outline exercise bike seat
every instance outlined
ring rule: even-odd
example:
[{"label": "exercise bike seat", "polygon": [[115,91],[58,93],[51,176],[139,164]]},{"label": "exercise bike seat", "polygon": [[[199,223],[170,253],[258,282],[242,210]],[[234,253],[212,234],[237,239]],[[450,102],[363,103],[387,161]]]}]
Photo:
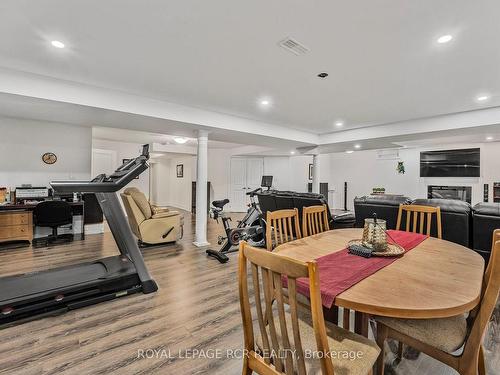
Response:
[{"label": "exercise bike seat", "polygon": [[229,204],[229,199],[224,199],[222,200],[216,200],[212,202],[212,204],[214,207],[222,209],[228,202]]}]

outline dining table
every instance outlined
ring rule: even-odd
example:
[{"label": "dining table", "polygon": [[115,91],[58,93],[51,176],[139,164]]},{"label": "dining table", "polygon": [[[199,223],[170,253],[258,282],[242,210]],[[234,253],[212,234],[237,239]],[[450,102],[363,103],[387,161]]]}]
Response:
[{"label": "dining table", "polygon": [[[381,316],[397,318],[416,319],[445,318],[469,312],[477,306],[480,300],[484,269],[484,260],[479,254],[464,246],[437,238],[428,237],[411,250],[398,257],[395,261],[358,282],[336,296],[333,302],[335,306],[355,311],[355,332],[368,337],[368,317],[373,316]],[[274,252],[279,255],[305,262],[313,261],[332,253],[345,249],[349,241],[362,238],[362,229],[351,228],[332,230],[288,242],[277,247]]]}]

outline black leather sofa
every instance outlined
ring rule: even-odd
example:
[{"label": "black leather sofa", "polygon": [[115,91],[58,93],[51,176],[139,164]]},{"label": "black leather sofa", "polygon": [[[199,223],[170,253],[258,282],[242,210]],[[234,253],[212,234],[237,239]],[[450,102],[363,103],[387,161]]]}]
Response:
[{"label": "black leather sofa", "polygon": [[[472,248],[472,208],[469,203],[457,200],[445,199],[417,199],[412,202],[412,204],[417,205],[440,207],[442,222],[442,233],[443,239]],[[432,220],[431,233],[432,236],[437,236],[437,225],[436,220]]]},{"label": "black leather sofa", "polygon": [[[326,204],[328,206],[327,202],[323,195],[312,193],[301,193],[290,191],[267,190],[262,192],[257,195],[258,197],[260,208],[265,217],[267,211],[272,211],[297,208],[299,212],[300,222],[302,218],[302,208],[310,206]],[[333,228],[333,218],[329,209],[327,211],[330,228]]]},{"label": "black leather sofa", "polygon": [[386,220],[387,229],[395,229],[396,227],[398,212],[400,204],[411,204],[411,199],[404,196],[365,196],[363,197],[356,197],[354,200],[354,206],[356,222],[356,227],[360,228],[364,227],[364,220],[367,218],[372,218],[374,213],[376,213],[378,218]]},{"label": "black leather sofa", "polygon": [[473,238],[473,249],[482,255],[487,262],[490,256],[492,244],[492,232],[496,229],[500,228],[500,203],[479,203],[473,207],[473,224],[472,228]]},{"label": "black leather sofa", "polygon": [[[300,225],[302,225],[302,211],[303,207],[326,204],[328,206],[327,202],[323,195],[312,193],[301,193],[290,191],[267,190],[257,194],[260,207],[265,217],[267,211],[274,211],[284,209],[290,209],[297,208],[299,212],[299,217]],[[329,207],[327,211],[329,225],[330,229],[334,229],[345,228],[354,226],[354,218],[352,214],[332,216]]]},{"label": "black leather sofa", "polygon": [[[473,207],[469,204],[463,201],[444,199],[420,199],[412,200],[408,197],[394,196],[366,196],[353,199],[356,218],[356,227],[363,228],[365,218],[372,218],[374,212],[378,218],[386,220],[388,229],[395,229],[397,221],[399,204],[410,204],[434,206],[439,206],[441,210],[443,239],[451,241],[473,249],[483,256],[486,262],[489,260],[492,242],[492,233],[494,229],[500,228],[500,203],[480,203]],[[436,236],[436,221],[432,220],[431,235]],[[402,217],[403,223],[406,218]]]}]

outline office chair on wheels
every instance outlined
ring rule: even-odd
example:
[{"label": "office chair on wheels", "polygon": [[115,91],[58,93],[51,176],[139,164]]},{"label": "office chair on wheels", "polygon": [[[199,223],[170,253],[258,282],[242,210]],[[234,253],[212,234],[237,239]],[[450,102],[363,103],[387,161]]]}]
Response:
[{"label": "office chair on wheels", "polygon": [[34,241],[36,245],[44,244],[46,246],[59,240],[64,240],[65,243],[73,240],[73,234],[58,235],[58,227],[72,224],[72,214],[70,205],[66,202],[53,200],[55,201],[45,201],[37,204],[33,212],[34,222],[35,226],[52,228],[52,234],[46,237],[38,238]]}]

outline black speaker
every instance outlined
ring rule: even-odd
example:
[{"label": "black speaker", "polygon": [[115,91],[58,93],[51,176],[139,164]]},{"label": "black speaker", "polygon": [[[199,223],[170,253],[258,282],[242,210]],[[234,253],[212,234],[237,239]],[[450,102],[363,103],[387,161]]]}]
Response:
[{"label": "black speaker", "polygon": [[484,202],[488,202],[489,194],[489,186],[488,184],[484,184],[484,195],[483,200]]},{"label": "black speaker", "polygon": [[347,211],[347,197],[348,187],[347,182],[344,182],[344,211]]}]

